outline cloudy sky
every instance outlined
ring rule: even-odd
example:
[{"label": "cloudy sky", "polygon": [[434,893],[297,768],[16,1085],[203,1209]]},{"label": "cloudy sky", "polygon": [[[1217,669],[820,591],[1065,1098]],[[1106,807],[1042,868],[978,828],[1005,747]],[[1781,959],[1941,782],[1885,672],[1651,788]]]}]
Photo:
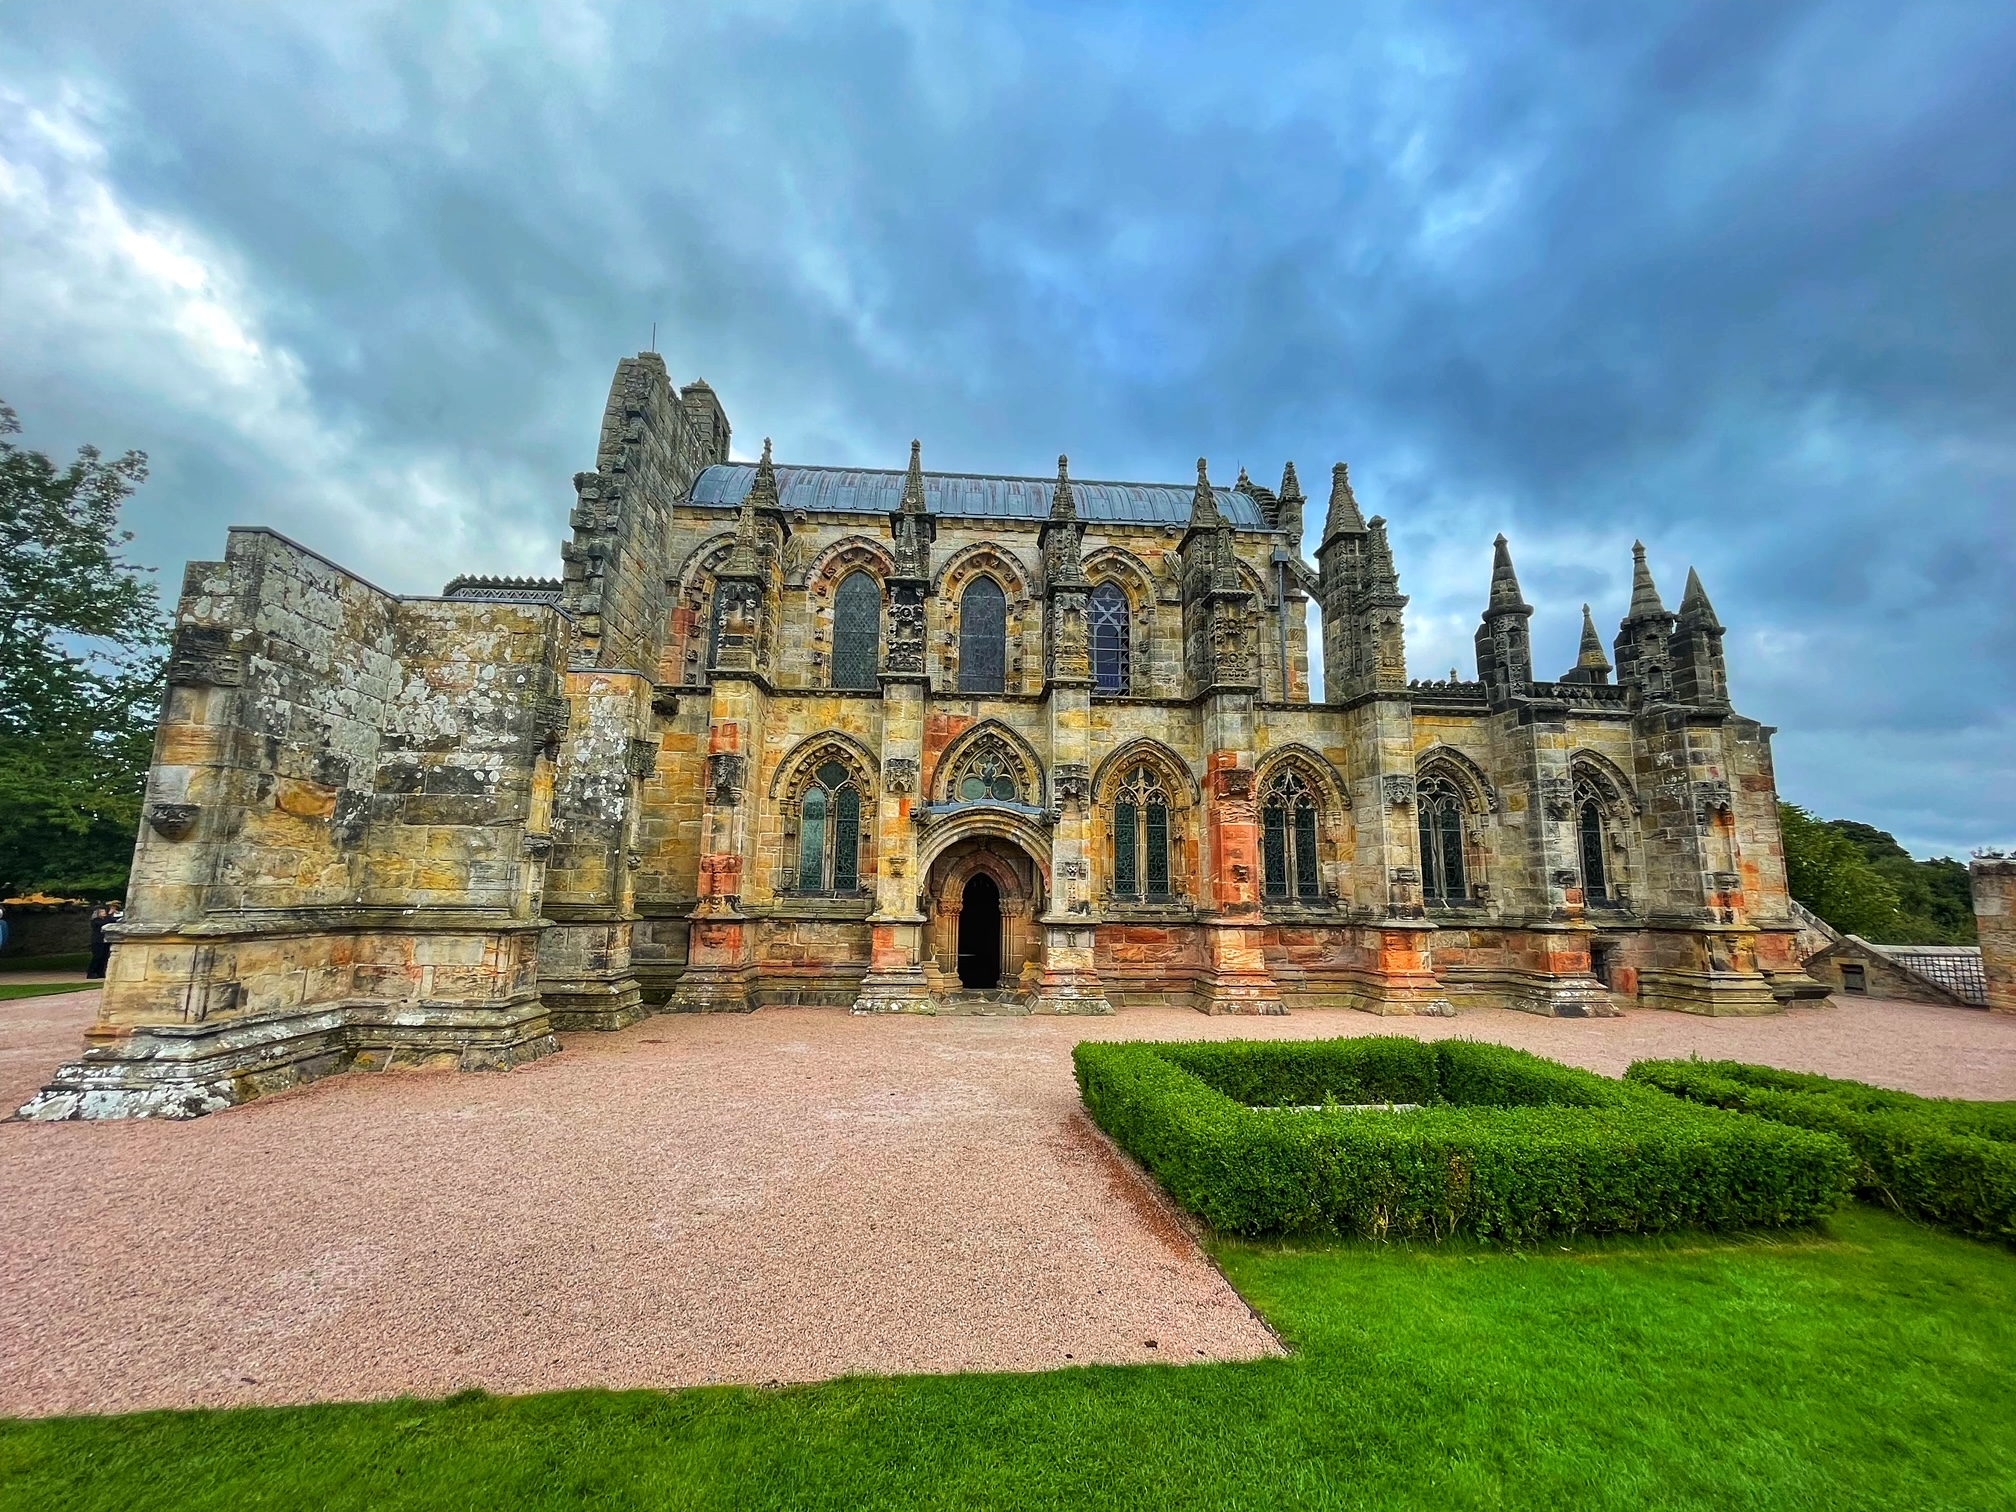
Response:
[{"label": "cloudy sky", "polygon": [[1670,606],[1696,564],[1725,622],[1738,705],[1777,727],[1781,790],[1795,802],[1888,827],[1923,855],[2016,837],[2016,7],[1984,3],[998,5],[195,3],[11,0],[0,36],[0,388],[45,450],[144,448],[155,474],[131,509],[140,551],[172,588],[184,559],[217,555],[228,523],[270,523],[396,590],[434,591],[456,571],[557,574],[557,545],[616,359],[657,339],[676,376],[715,384],[747,456],[770,434],[785,460],[901,466],[913,434],[936,467],[1043,473],[1062,449],[1082,476],[1184,480],[1198,454],[1271,483],[1291,456],[1312,486],[1348,458],[1364,504],[1393,521],[1414,675],[1467,674],[1496,531],[1511,535],[1545,674],[1571,665],[1583,600],[1609,635],[1626,604],[1630,541],[1642,535]]}]

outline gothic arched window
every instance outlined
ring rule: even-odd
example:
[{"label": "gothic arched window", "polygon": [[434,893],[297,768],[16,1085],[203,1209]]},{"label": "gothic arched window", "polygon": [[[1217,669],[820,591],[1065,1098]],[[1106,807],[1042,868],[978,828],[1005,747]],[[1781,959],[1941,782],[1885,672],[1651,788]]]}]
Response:
[{"label": "gothic arched window", "polygon": [[880,645],[881,591],[875,579],[866,571],[857,570],[849,573],[841,582],[834,597],[832,667],[831,686],[837,689],[875,689],[878,681]]},{"label": "gothic arched window", "polygon": [[1416,786],[1423,893],[1426,902],[1444,904],[1467,901],[1469,896],[1465,864],[1464,799],[1456,784],[1445,776],[1433,775],[1420,778]]},{"label": "gothic arched window", "polygon": [[1146,766],[1136,769],[1116,793],[1113,811],[1113,891],[1117,897],[1158,900],[1170,897],[1169,802],[1166,790]]},{"label": "gothic arched window", "polygon": [[799,818],[797,891],[805,892],[852,892],[859,884],[861,829],[861,791],[845,767],[835,760],[820,765],[800,799]]},{"label": "gothic arched window", "polygon": [[1578,838],[1585,903],[1598,904],[1607,902],[1609,894],[1605,849],[1605,830],[1604,815],[1600,804],[1594,796],[1582,797],[1578,810]]},{"label": "gothic arched window", "polygon": [[960,612],[958,690],[963,693],[1002,693],[1005,689],[1006,597],[1001,585],[989,576],[974,578],[961,595]]},{"label": "gothic arched window", "polygon": [[1125,593],[1116,583],[1108,582],[1098,586],[1091,596],[1091,631],[1094,686],[1098,692],[1124,694],[1129,691],[1130,626],[1128,601]]},{"label": "gothic arched window", "polygon": [[1267,898],[1317,900],[1322,894],[1318,840],[1318,808],[1309,783],[1294,769],[1283,766],[1268,782],[1262,796],[1264,887]]}]

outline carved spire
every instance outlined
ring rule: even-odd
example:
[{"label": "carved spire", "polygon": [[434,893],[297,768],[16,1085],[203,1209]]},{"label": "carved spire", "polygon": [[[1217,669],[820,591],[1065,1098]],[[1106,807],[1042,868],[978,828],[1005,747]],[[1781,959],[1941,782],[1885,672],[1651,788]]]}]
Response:
[{"label": "carved spire", "polygon": [[1649,569],[1643,541],[1633,541],[1633,592],[1625,623],[1652,617],[1665,617],[1667,613]]},{"label": "carved spire", "polygon": [[1339,462],[1333,468],[1333,482],[1324,534],[1324,543],[1341,534],[1364,534],[1368,528],[1352,490],[1347,463]]},{"label": "carved spire", "polygon": [[1234,486],[1236,491],[1249,494],[1253,493],[1253,485],[1246,468],[1242,465]]},{"label": "carved spire", "polygon": [[1058,461],[1058,470],[1050,517],[1055,520],[1076,520],[1075,495],[1068,474],[1068,456],[1060,454]]},{"label": "carved spire", "polygon": [[745,497],[745,506],[750,509],[764,507],[775,508],[779,506],[779,492],[772,457],[772,442],[767,436],[763,443],[763,448],[749,492]]},{"label": "carved spire", "polygon": [[1559,680],[1569,683],[1608,684],[1611,667],[1595,625],[1590,605],[1586,603],[1582,606],[1583,622],[1577,664]]},{"label": "carved spire", "polygon": [[1303,498],[1294,462],[1290,459],[1285,465],[1278,496],[1284,501],[1292,499],[1300,502]]},{"label": "carved spire", "polygon": [[1365,574],[1367,586],[1371,591],[1389,593],[1397,590],[1397,576],[1386,532],[1387,521],[1381,516],[1374,516],[1369,523],[1365,557],[1366,565]]},{"label": "carved spire", "polygon": [[1685,589],[1678,616],[1678,625],[1681,630],[1701,629],[1720,633],[1724,628],[1719,621],[1694,568],[1690,566]]},{"label": "carved spire", "polygon": [[1510,555],[1507,537],[1501,532],[1494,541],[1494,556],[1487,615],[1502,611],[1530,611],[1530,607],[1524,603]]},{"label": "carved spire", "polygon": [[1612,669],[1594,622],[1590,604],[1582,605],[1583,623],[1577,667],[1582,670],[1607,672]]},{"label": "carved spire", "polygon": [[900,507],[902,513],[921,514],[926,512],[926,505],[921,464],[921,442],[913,438]]},{"label": "carved spire", "polygon": [[1191,529],[1218,529],[1223,523],[1215,503],[1215,492],[1209,479],[1207,459],[1200,457],[1197,464],[1197,479],[1189,525]]}]

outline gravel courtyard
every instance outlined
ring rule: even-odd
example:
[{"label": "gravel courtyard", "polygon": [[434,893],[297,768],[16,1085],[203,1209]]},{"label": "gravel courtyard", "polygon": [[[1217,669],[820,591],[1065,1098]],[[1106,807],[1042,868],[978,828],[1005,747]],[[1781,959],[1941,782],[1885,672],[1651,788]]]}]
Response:
[{"label": "gravel courtyard", "polygon": [[[1643,1010],[1609,1021],[1554,1021],[1501,1012],[1425,1021],[1322,1012],[1269,1020],[1209,1019],[1185,1010],[1132,1011],[1111,1019],[859,1019],[832,1011],[768,1011],[749,1017],[657,1017],[616,1035],[566,1035],[564,1053],[507,1075],[346,1076],[195,1122],[0,1126],[0,1414],[16,1415],[442,1394],[470,1385],[502,1392],[806,1380],[844,1373],[1046,1369],[1071,1363],[1247,1359],[1278,1350],[1274,1339],[1081,1116],[1069,1070],[1069,1049],[1079,1038],[1302,1037],[1380,1033],[1490,1038],[1612,1074],[1642,1055],[1731,1056],[1953,1096],[2016,1099],[2016,1018],[1863,999],[1761,1020],[1707,1020]],[[17,1107],[79,1043],[95,994],[0,1002],[0,1098]]]}]

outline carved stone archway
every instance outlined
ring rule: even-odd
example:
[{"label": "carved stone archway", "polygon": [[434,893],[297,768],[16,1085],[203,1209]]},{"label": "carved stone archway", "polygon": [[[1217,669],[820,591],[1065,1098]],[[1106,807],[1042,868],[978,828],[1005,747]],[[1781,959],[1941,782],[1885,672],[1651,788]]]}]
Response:
[{"label": "carved stone archway", "polygon": [[1022,846],[998,834],[971,834],[954,841],[939,853],[926,871],[923,964],[933,997],[948,998],[963,991],[959,969],[960,922],[968,888],[976,877],[986,876],[999,898],[1001,962],[998,988],[1009,992],[1030,990],[1041,972],[1045,934],[1038,924],[1044,893],[1042,868]]}]

